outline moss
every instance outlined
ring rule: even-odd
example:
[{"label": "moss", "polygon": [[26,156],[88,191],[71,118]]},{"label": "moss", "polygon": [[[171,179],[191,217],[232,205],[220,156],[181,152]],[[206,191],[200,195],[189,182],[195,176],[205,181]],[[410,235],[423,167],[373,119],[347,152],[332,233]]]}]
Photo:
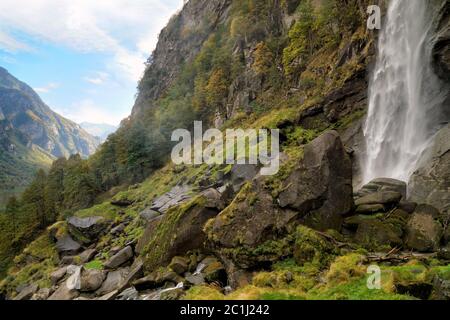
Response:
[{"label": "moss", "polygon": [[262,294],[261,293],[260,300],[304,300],[306,299],[305,296],[296,294],[292,294],[284,292],[280,292],[274,291],[275,292],[270,292]]},{"label": "moss", "polygon": [[97,259],[96,259],[84,265],[84,268],[90,270],[103,270],[104,266],[103,267],[103,262]]},{"label": "moss", "polygon": [[176,228],[178,228],[178,221],[196,207],[204,207],[207,199],[203,196],[198,196],[186,203],[176,207],[171,208],[165,215],[165,216],[158,225],[151,239],[148,244],[144,249],[142,254],[145,258],[145,266],[147,271],[151,271],[157,267],[162,263],[164,263],[164,255],[170,247],[176,233]]},{"label": "moss", "polygon": [[226,297],[216,288],[211,286],[204,285],[200,285],[202,286],[195,286],[189,289],[183,299],[184,300],[222,300]]},{"label": "moss", "polygon": [[313,230],[305,226],[299,226],[296,231],[295,236],[294,258],[298,265],[305,265],[306,263],[310,263],[319,267],[319,268],[327,266],[329,264],[335,253],[333,247],[324,237]]},{"label": "moss", "polygon": [[367,269],[363,264],[364,260],[364,256],[356,253],[350,253],[350,254],[336,258],[336,260],[331,264],[329,269],[325,276],[327,282],[327,286],[334,286],[338,284],[348,282],[352,279],[361,277],[366,274]]},{"label": "moss", "polygon": [[12,294],[18,286],[31,283],[39,285],[40,288],[48,288],[51,286],[50,275],[57,265],[59,261],[57,252],[50,238],[48,231],[46,231],[34,241],[28,245],[20,256],[16,257],[16,262],[21,264],[13,267],[8,272],[9,276],[1,284],[1,289]]},{"label": "moss", "polygon": [[95,216],[103,217],[107,219],[114,220],[118,215],[121,210],[117,207],[112,205],[108,202],[104,202],[106,203],[99,204],[87,209],[81,210],[75,213],[75,216],[82,218],[90,217]]}]

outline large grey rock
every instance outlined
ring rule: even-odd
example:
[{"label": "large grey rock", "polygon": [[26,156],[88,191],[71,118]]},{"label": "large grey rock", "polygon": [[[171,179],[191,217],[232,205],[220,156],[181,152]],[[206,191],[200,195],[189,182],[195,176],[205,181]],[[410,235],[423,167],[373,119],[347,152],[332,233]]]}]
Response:
[{"label": "large grey rock", "polygon": [[438,250],[443,231],[441,224],[430,214],[415,212],[411,217],[407,225],[406,230],[406,234],[405,243],[408,248],[421,252],[432,252]]},{"label": "large grey rock", "polygon": [[147,208],[138,214],[142,221],[143,221],[146,223],[147,223],[162,214],[150,208]]},{"label": "large grey rock", "polygon": [[411,176],[409,184],[409,192],[411,200],[418,203],[426,203],[435,207],[441,212],[450,217],[450,124],[441,129],[434,139],[432,146],[425,153],[420,162],[419,169]]},{"label": "large grey rock", "polygon": [[30,300],[34,294],[38,291],[39,287],[36,285],[29,285],[21,290],[19,294],[13,299],[16,300]]},{"label": "large grey rock", "polygon": [[254,177],[258,174],[259,170],[258,166],[257,165],[247,164],[237,164],[232,167],[230,175],[231,175],[230,182],[233,187],[234,191],[235,192],[239,191],[244,183],[253,180]]},{"label": "large grey rock", "polygon": [[63,279],[67,272],[67,267],[63,267],[53,272],[50,276],[50,277],[52,284],[53,285],[57,284],[59,281]]},{"label": "large grey rock", "polygon": [[150,273],[159,267],[169,264],[171,260],[174,256],[183,255],[192,250],[200,249],[204,249],[204,242],[206,238],[203,228],[207,221],[217,215],[224,207],[223,201],[221,199],[221,195],[216,189],[209,189],[196,197],[186,204],[173,208],[168,211],[157,225],[153,227],[150,233],[143,234],[148,240],[144,243],[140,240],[138,246],[146,248],[143,252],[145,255],[145,265],[146,272]]},{"label": "large grey rock", "polygon": [[131,246],[127,246],[109,259],[105,262],[104,266],[109,269],[114,269],[119,267],[130,260],[133,256],[133,250]]},{"label": "large grey rock", "polygon": [[406,198],[407,194],[407,184],[404,182],[399,180],[387,178],[379,178],[373,180],[361,188],[356,195],[357,199],[374,193],[383,192],[396,192],[401,194],[404,199]]},{"label": "large grey rock", "polygon": [[304,147],[304,157],[299,166],[283,183],[282,191],[279,196],[279,205],[283,208],[290,208],[295,210],[304,218],[305,223],[318,230],[335,229],[340,229],[343,218],[352,209],[353,203],[352,192],[352,163],[336,131],[328,131]]},{"label": "large grey rock", "polygon": [[94,249],[88,249],[84,251],[79,255],[80,263],[82,263],[82,264],[90,262],[95,256],[97,253],[98,252]]},{"label": "large grey rock", "polygon": [[171,208],[179,205],[188,201],[192,198],[191,192],[191,188],[188,186],[175,186],[172,190],[154,200],[152,206],[151,204],[150,210],[154,210],[161,213],[165,213]]},{"label": "large grey rock", "polygon": [[72,239],[73,238],[69,235],[65,235],[65,236],[59,239],[58,240],[56,244],[56,248],[58,252],[61,256],[70,255],[74,255],[80,251],[81,247],[79,243]]},{"label": "large grey rock", "polygon": [[31,300],[40,301],[47,300],[50,295],[50,289],[48,288],[43,288],[41,289],[35,293],[31,299]]},{"label": "large grey rock", "polygon": [[90,217],[82,218],[76,217],[72,217],[68,219],[68,223],[69,231],[73,237],[80,241],[84,243],[90,243],[95,240],[97,240],[100,235],[105,232],[107,227],[109,223],[105,218],[101,217]]},{"label": "large grey rock", "polygon": [[69,288],[66,283],[63,283],[48,299],[48,300],[52,300],[63,301],[73,300],[79,296],[80,294],[78,290],[74,289],[69,289]]},{"label": "large grey rock", "polygon": [[122,268],[115,271],[113,271],[109,272],[105,280],[100,288],[96,291],[96,295],[98,296],[102,296],[110,293],[118,289],[121,284],[126,278],[130,271],[130,269],[128,268]]},{"label": "large grey rock", "polygon": [[81,279],[81,286],[80,291],[83,292],[92,292],[98,290],[101,286],[106,277],[106,273],[104,271],[98,270],[85,270],[82,272]]},{"label": "large grey rock", "polygon": [[362,197],[356,200],[355,203],[356,206],[373,205],[379,204],[386,205],[395,205],[399,203],[402,197],[402,194],[398,192],[392,191],[382,191],[380,192],[372,193],[368,195]]}]

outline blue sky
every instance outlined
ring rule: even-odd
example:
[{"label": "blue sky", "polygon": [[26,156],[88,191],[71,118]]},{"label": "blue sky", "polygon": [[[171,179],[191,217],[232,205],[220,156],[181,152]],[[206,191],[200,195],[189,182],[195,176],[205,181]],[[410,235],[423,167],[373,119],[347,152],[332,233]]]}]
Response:
[{"label": "blue sky", "polygon": [[171,18],[183,5],[184,0],[0,0],[0,65],[9,70],[11,74],[33,87],[51,108],[66,117],[79,123],[83,121],[118,125],[121,120],[129,115],[134,102],[137,84],[145,68],[144,63],[156,46],[158,34]]}]

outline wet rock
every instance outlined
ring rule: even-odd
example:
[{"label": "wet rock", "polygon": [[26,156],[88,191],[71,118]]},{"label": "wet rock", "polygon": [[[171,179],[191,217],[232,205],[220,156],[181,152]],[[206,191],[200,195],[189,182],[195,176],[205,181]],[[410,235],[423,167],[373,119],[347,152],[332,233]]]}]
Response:
[{"label": "wet rock", "polygon": [[139,291],[143,291],[145,290],[158,288],[163,286],[167,283],[176,284],[181,282],[182,278],[173,271],[168,269],[160,270],[154,272],[143,278],[137,280],[133,282],[133,286]]},{"label": "wet rock", "polygon": [[181,275],[185,273],[188,270],[189,260],[183,257],[174,257],[171,262],[169,266],[169,268],[175,272],[179,275]]},{"label": "wet rock", "polygon": [[339,230],[344,216],[353,208],[352,187],[352,164],[349,156],[346,152],[338,133],[334,131],[328,131],[304,147],[304,156],[298,167],[283,183],[282,191],[279,196],[279,205],[283,208],[289,208],[298,211],[300,216],[305,216],[304,222],[315,229],[320,230],[335,229]]},{"label": "wet rock", "polygon": [[450,245],[447,246],[439,249],[438,254],[438,258],[442,260],[450,261]]},{"label": "wet rock", "polygon": [[129,261],[133,256],[133,251],[131,247],[127,245],[127,247],[123,249],[109,259],[105,262],[104,266],[109,269],[115,269],[119,267]]},{"label": "wet rock", "polygon": [[34,294],[38,291],[39,287],[36,285],[29,285],[22,289],[18,295],[13,299],[16,300],[30,300]]},{"label": "wet rock", "polygon": [[416,207],[415,213],[420,214],[429,215],[436,219],[440,217],[440,212],[434,207],[430,205],[425,204],[421,204]]},{"label": "wet rock", "polygon": [[83,292],[92,292],[98,290],[101,286],[106,277],[106,273],[104,271],[98,270],[86,270],[82,272],[81,279],[81,286],[80,291]]},{"label": "wet rock", "polygon": [[81,249],[81,245],[79,243],[72,239],[73,238],[69,235],[65,235],[65,236],[59,239],[56,244],[56,248],[58,252],[61,256],[69,255],[73,255],[77,254],[80,250]]},{"label": "wet rock", "polygon": [[67,267],[63,267],[53,272],[50,276],[50,277],[52,284],[53,285],[57,284],[59,281],[63,279],[66,274],[67,270]]},{"label": "wet rock", "polygon": [[105,218],[101,217],[88,217],[86,218],[72,217],[68,219],[69,233],[75,238],[79,241],[83,243],[90,243],[98,238],[101,234],[105,232],[107,227],[109,223]]},{"label": "wet rock", "polygon": [[109,272],[105,280],[100,288],[96,291],[96,295],[98,296],[102,296],[110,293],[118,289],[119,287],[123,282],[126,278],[130,271],[130,269],[128,268],[124,268],[120,269],[117,269],[119,270]]},{"label": "wet rock", "polygon": [[380,192],[372,193],[368,195],[362,197],[356,200],[355,203],[356,206],[371,205],[381,204],[384,205],[395,205],[399,203],[402,198],[402,194],[398,192],[392,191],[382,191]]},{"label": "wet rock", "polygon": [[407,225],[406,232],[406,236],[405,243],[408,248],[422,252],[432,252],[437,250],[439,246],[440,240],[442,236],[442,227],[440,223],[434,219],[431,214],[419,213],[415,212],[411,217]]}]

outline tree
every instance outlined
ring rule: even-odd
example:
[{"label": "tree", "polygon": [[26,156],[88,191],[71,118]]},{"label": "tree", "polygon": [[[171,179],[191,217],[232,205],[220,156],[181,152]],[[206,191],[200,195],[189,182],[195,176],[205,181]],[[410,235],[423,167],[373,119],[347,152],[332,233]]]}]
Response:
[{"label": "tree", "polygon": [[9,198],[9,199],[6,206],[5,213],[7,217],[11,222],[11,226],[13,238],[17,237],[17,218],[19,207],[19,203],[16,197],[12,196],[14,197]]}]

